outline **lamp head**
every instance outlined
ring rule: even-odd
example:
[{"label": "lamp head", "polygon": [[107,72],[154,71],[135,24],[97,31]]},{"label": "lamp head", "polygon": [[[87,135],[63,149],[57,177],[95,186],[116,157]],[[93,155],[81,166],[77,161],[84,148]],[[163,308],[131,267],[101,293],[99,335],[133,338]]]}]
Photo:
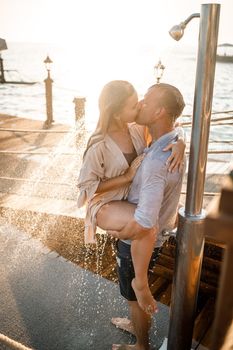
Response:
[{"label": "lamp head", "polygon": [[157,74],[156,75],[157,83],[159,83],[161,78],[162,78],[165,68],[165,67],[162,63],[160,59],[157,64],[154,66],[154,70],[155,70]]},{"label": "lamp head", "polygon": [[5,40],[1,38],[0,39],[0,51],[5,50],[8,48]]},{"label": "lamp head", "polygon": [[44,61],[46,68],[49,72],[51,65],[53,62],[48,55]]}]

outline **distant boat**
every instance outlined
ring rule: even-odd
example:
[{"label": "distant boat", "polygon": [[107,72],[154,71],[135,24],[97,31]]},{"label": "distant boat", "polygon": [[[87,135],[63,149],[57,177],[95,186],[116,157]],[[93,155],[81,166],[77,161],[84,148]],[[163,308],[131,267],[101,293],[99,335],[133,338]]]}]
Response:
[{"label": "distant boat", "polygon": [[[229,63],[233,63],[233,54],[229,54],[229,50],[233,51],[233,45],[233,44],[226,43],[218,45],[218,48],[224,48],[223,52],[222,53],[218,52],[222,49],[218,50],[216,57],[217,62]],[[231,47],[232,49],[230,49]],[[228,49],[228,53],[227,51]]]}]

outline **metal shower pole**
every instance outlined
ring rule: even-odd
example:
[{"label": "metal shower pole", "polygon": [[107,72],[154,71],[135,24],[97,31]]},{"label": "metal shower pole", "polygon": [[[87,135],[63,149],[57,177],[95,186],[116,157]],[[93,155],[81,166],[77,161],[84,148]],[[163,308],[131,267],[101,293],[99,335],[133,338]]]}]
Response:
[{"label": "metal shower pole", "polygon": [[179,215],[179,220],[177,236],[176,261],[171,306],[171,313],[168,340],[168,350],[187,350],[191,348],[197,298],[199,286],[204,244],[204,222],[205,214],[202,209],[204,185],[207,159],[209,131],[212,103],[216,58],[220,8],[220,4],[203,4],[201,7],[196,77],[193,112],[193,123],[190,148],[190,154],[187,187],[187,193],[185,207],[180,210]]}]

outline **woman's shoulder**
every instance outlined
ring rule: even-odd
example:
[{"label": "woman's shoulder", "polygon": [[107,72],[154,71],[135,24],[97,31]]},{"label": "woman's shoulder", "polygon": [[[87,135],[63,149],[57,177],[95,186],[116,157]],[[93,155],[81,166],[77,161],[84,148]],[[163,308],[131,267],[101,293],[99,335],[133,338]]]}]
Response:
[{"label": "woman's shoulder", "polygon": [[106,154],[108,147],[109,149],[108,143],[108,139],[106,136],[92,144],[86,151],[85,154],[85,158],[97,158],[101,157],[102,158]]},{"label": "woman's shoulder", "polygon": [[105,147],[106,140],[104,139],[106,138],[102,139],[98,141],[92,145],[91,144],[90,149],[96,150],[99,149],[103,149],[101,148]]},{"label": "woman's shoulder", "polygon": [[90,146],[89,145],[88,151],[90,152],[94,151],[96,152],[99,148],[100,150],[104,148],[106,143],[106,137],[104,137],[100,139],[95,142]]}]

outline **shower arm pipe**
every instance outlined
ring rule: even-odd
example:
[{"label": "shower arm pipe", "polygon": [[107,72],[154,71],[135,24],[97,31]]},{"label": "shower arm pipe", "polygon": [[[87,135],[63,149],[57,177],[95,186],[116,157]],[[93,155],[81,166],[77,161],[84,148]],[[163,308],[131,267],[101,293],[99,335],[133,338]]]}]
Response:
[{"label": "shower arm pipe", "polygon": [[194,18],[200,18],[200,13],[195,13],[191,15],[183,22],[181,22],[184,27],[185,28],[190,21]]},{"label": "shower arm pipe", "polygon": [[[177,234],[176,255],[171,304],[170,319],[167,350],[187,350],[191,348],[196,309],[198,291],[199,287],[203,253],[204,247],[204,226],[205,214],[202,208],[205,176],[208,150],[209,131],[211,115],[213,92],[216,58],[218,33],[220,10],[220,4],[202,4],[201,8],[197,62],[194,100],[193,109],[193,124],[191,138],[186,200],[185,207],[179,210],[179,216]],[[191,20],[190,15],[186,22]]]},{"label": "shower arm pipe", "polygon": [[183,37],[184,31],[184,30],[189,22],[194,18],[199,18],[200,16],[200,14],[199,13],[195,13],[191,15],[190,15],[186,20],[177,25],[175,25],[170,29],[169,33],[172,37],[174,40],[178,41]]}]

